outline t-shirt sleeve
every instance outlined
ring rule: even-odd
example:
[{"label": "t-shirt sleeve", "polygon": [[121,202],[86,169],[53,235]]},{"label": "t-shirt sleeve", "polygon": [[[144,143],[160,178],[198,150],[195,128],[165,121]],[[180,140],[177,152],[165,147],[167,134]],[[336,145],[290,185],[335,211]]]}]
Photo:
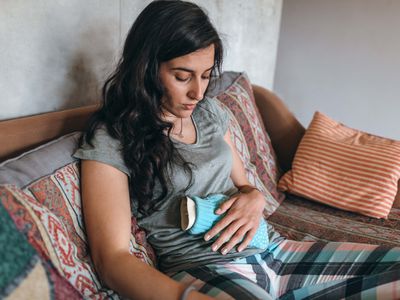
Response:
[{"label": "t-shirt sleeve", "polygon": [[129,170],[126,165],[123,158],[121,150],[121,145],[120,141],[110,136],[105,128],[106,127],[99,127],[95,132],[92,141],[93,147],[85,142],[77,149],[73,155],[73,157],[80,159],[93,160],[101,162],[112,166],[130,176]]},{"label": "t-shirt sleeve", "polygon": [[216,120],[219,124],[221,129],[222,134],[225,135],[228,129],[228,128],[230,121],[230,117],[228,111],[228,110],[218,99],[212,98],[207,98],[207,103],[210,110],[215,116]]}]

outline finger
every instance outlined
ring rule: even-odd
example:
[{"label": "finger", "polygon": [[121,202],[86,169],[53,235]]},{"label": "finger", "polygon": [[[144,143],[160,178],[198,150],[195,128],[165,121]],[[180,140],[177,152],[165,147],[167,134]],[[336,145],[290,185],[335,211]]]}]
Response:
[{"label": "finger", "polygon": [[232,216],[226,215],[212,227],[210,231],[209,231],[205,234],[204,239],[207,241],[211,239],[219,233],[236,219]]},{"label": "finger", "polygon": [[226,254],[236,245],[242,240],[248,230],[247,226],[242,226],[223,247],[221,250],[221,252],[224,256]]},{"label": "finger", "polygon": [[239,246],[237,250],[240,252],[247,248],[247,247],[253,238],[257,230],[257,229],[253,227],[253,229],[248,232],[247,232],[246,236]]},{"label": "finger", "polygon": [[223,245],[232,238],[232,237],[238,230],[243,224],[240,222],[236,221],[236,222],[231,223],[218,238],[212,245],[211,247],[213,251],[216,251]]},{"label": "finger", "polygon": [[225,213],[233,204],[237,199],[237,198],[235,195],[228,200],[222,203],[219,207],[214,213],[219,215]]}]

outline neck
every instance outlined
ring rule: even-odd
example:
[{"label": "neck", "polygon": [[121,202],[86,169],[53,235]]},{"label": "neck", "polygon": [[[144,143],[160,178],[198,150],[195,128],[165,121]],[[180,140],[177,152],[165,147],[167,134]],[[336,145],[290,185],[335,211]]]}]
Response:
[{"label": "neck", "polygon": [[175,135],[181,138],[183,138],[184,137],[183,132],[183,118],[180,118],[180,123],[179,128],[176,124],[176,122],[173,126],[171,130],[171,134]]},{"label": "neck", "polygon": [[164,111],[163,111],[162,115],[164,120],[173,124],[170,134],[182,138],[184,137],[184,125],[190,117],[183,118],[179,117],[176,116],[168,112]]}]

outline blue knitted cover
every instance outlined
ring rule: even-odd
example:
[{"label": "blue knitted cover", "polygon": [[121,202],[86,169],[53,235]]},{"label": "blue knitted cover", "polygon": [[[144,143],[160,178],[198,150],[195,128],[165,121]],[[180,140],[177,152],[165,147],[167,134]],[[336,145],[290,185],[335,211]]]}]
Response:
[{"label": "blue knitted cover", "polygon": [[[196,212],[196,216],[195,221],[192,227],[187,230],[190,234],[204,234],[210,229],[221,219],[225,216],[225,213],[220,215],[215,214],[214,212],[220,205],[223,202],[229,198],[228,196],[221,194],[213,194],[203,198],[195,196],[189,196],[195,202]],[[266,221],[261,217],[260,223],[255,235],[248,246],[250,248],[267,249],[269,241],[267,228]]]}]

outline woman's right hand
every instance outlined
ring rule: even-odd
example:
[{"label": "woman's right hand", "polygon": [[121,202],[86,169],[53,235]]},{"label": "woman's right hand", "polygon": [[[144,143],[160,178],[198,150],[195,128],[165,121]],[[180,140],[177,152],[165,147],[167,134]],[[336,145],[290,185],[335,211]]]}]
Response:
[{"label": "woman's right hand", "polygon": [[[155,268],[144,263],[129,252],[129,247],[131,231],[131,214],[129,194],[128,177],[124,173],[109,165],[96,161],[82,160],[81,167],[82,203],[85,226],[91,253],[91,257],[94,263],[97,273],[106,286],[118,292],[122,297],[130,299],[166,299],[175,300],[180,299],[185,289],[184,285],[175,281]],[[197,300],[209,300],[213,298],[192,290],[188,295],[187,299]]]}]

